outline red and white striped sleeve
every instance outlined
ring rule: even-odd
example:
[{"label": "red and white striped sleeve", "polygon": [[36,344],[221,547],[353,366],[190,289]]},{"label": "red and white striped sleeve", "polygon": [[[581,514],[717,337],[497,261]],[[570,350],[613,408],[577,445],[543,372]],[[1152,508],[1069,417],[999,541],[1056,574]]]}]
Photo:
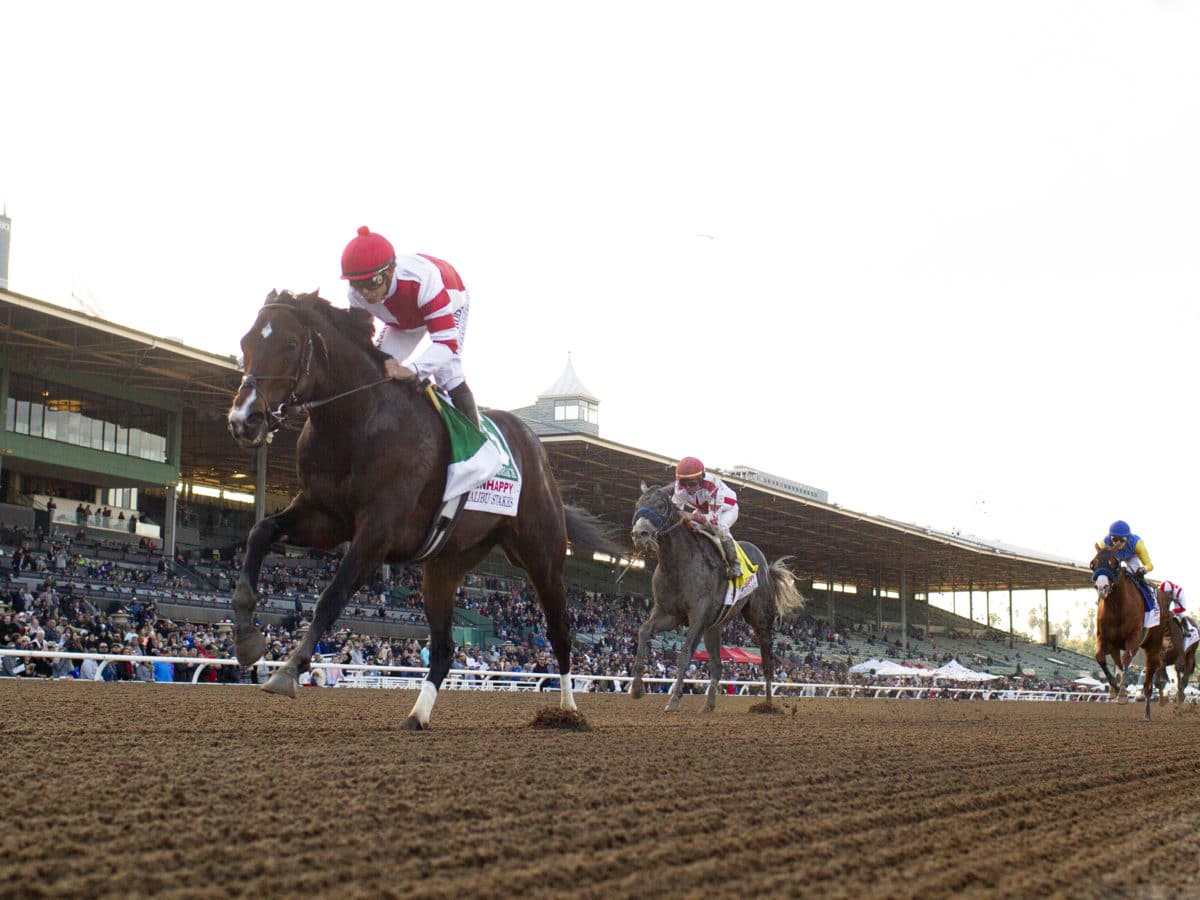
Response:
[{"label": "red and white striped sleeve", "polygon": [[446,262],[424,254],[414,257],[413,267],[421,276],[421,288],[418,295],[417,304],[431,339],[435,343],[445,345],[453,354],[458,352],[458,337],[451,292],[461,292],[465,290],[462,280],[456,271]]},{"label": "red and white striped sleeve", "polygon": [[719,480],[712,505],[718,524],[728,531],[736,521],[739,513],[736,493],[723,482]]}]

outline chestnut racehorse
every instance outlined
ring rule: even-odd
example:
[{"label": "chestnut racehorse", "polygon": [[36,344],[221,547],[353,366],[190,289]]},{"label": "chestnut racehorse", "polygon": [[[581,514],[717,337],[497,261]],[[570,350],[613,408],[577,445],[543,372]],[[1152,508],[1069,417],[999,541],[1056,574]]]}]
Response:
[{"label": "chestnut racehorse", "polygon": [[[1096,658],[1110,685],[1110,695],[1122,703],[1129,702],[1125,690],[1129,664],[1140,648],[1144,651],[1146,662],[1142,698],[1147,702],[1146,714],[1149,718],[1149,704],[1155,673],[1161,669],[1163,636],[1168,613],[1163,601],[1159,598],[1160,624],[1148,629],[1143,628],[1145,609],[1142,596],[1132,577],[1109,548],[1102,548],[1090,562],[1092,578],[1098,592],[1098,607],[1096,619]],[[1119,683],[1108,667],[1107,660],[1110,656],[1115,661],[1121,677]]]}]

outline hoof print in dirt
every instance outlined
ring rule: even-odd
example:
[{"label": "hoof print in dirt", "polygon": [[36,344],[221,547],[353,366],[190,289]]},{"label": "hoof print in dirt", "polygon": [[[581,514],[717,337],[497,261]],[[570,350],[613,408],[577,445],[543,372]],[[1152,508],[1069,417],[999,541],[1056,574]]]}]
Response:
[{"label": "hoof print in dirt", "polygon": [[749,708],[748,712],[758,714],[782,714],[782,710],[777,706],[773,704],[769,704],[764,701],[753,704]]},{"label": "hoof print in dirt", "polygon": [[537,712],[531,724],[532,728],[556,729],[582,731],[590,731],[591,729],[586,720],[578,711],[564,710],[557,708],[543,708]]}]

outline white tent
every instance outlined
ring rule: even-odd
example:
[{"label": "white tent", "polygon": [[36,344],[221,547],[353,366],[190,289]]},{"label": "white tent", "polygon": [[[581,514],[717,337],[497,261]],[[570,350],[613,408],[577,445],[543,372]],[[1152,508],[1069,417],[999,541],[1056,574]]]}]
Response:
[{"label": "white tent", "polygon": [[850,667],[849,672],[855,674],[872,674],[882,677],[917,677],[921,678],[928,677],[932,674],[931,670],[903,665],[889,660],[882,660],[873,658]]},{"label": "white tent", "polygon": [[871,658],[867,660],[850,667],[848,671],[853,674],[869,674],[872,672],[877,672],[880,666],[884,665],[883,661],[876,658]]},{"label": "white tent", "polygon": [[1095,689],[1106,687],[1108,686],[1093,677],[1089,675],[1085,675],[1074,680],[1073,684],[1084,687]]},{"label": "white tent", "polygon": [[982,682],[996,680],[1001,677],[987,673],[975,671],[964,666],[956,660],[952,660],[932,672],[932,676],[939,679],[970,682]]}]

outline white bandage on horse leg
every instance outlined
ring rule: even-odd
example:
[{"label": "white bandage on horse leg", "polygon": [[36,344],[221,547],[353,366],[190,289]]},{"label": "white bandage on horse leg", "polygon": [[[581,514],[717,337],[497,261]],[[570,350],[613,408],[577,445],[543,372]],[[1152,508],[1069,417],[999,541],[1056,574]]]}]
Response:
[{"label": "white bandage on horse leg", "polygon": [[409,715],[416,717],[422,728],[428,725],[433,707],[436,701],[438,690],[431,681],[423,681],[419,695]]},{"label": "white bandage on horse leg", "polygon": [[561,697],[560,708],[564,710],[573,711],[577,711],[577,707],[573,695],[570,675],[560,675],[560,683]]}]

